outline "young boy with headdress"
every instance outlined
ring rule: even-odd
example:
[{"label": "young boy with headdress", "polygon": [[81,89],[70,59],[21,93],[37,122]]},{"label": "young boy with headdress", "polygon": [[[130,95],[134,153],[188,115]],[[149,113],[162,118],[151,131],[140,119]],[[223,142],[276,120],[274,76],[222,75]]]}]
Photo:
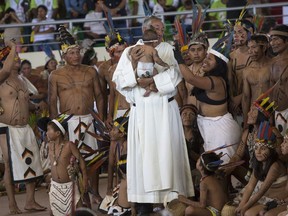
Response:
[{"label": "young boy with headdress", "polygon": [[201,174],[200,187],[200,201],[196,202],[188,200],[182,196],[179,196],[179,200],[189,205],[184,212],[186,216],[192,215],[211,216],[220,216],[221,211],[223,207],[228,200],[228,196],[223,186],[223,183],[217,178],[215,173],[223,162],[220,158],[221,156],[212,151],[202,153],[200,157],[197,162],[196,167]]},{"label": "young boy with headdress", "polygon": [[51,174],[52,176],[49,197],[51,209],[54,216],[70,214],[73,208],[82,204],[78,201],[80,201],[80,194],[78,186],[76,182],[81,180],[82,185],[78,185],[82,188],[83,192],[86,192],[88,187],[88,183],[85,163],[77,147],[73,142],[66,140],[68,126],[67,122],[72,116],[67,116],[62,114],[56,119],[51,120],[47,125],[47,136],[49,143],[49,158],[51,162]]},{"label": "young boy with headdress", "polygon": [[[141,47],[143,51],[143,55],[136,64],[138,65],[134,67],[137,68],[136,77],[152,77],[152,76],[157,74],[157,70],[154,67],[155,63],[159,64],[161,66],[167,68],[165,69],[169,69],[169,65],[162,60],[159,56],[157,50],[154,48],[157,46],[158,40],[158,36],[156,32],[152,29],[147,29],[143,34],[143,45],[137,45],[129,50],[129,56],[133,50],[133,49],[137,49]],[[158,91],[155,85],[156,84],[150,84],[145,88],[146,92],[144,93],[144,97],[148,97],[152,91],[156,92]]]}]

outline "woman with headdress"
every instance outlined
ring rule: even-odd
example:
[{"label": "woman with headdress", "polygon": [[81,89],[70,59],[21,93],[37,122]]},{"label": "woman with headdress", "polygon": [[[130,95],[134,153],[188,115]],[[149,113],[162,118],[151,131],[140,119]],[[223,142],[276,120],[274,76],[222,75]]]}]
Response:
[{"label": "woman with headdress", "polygon": [[[261,122],[265,121],[269,121],[270,118],[274,112],[275,108],[274,102],[269,103],[269,97],[265,98],[261,96],[253,103],[248,114],[247,125],[248,123],[249,127],[243,131],[241,140],[238,146],[237,150],[230,160],[230,162],[234,162],[239,161],[244,158],[246,148],[246,144],[248,148],[250,161],[249,162],[249,169],[251,168],[252,168],[252,160],[254,148],[255,141],[257,134],[257,132]],[[246,183],[244,179],[242,178],[244,174],[236,172],[238,173],[234,173],[237,177],[242,183]],[[274,133],[282,140],[282,136],[281,135],[276,128],[273,128]],[[245,177],[247,181],[249,180],[251,173],[248,169],[248,173]],[[226,174],[230,174],[234,169],[232,168],[226,170]],[[238,169],[238,171],[242,171],[240,170]],[[267,94],[262,94],[265,95]]]},{"label": "woman with headdress", "polygon": [[241,201],[235,211],[242,216],[258,215],[260,211],[264,209],[268,210],[276,206],[282,202],[280,201],[287,197],[287,193],[282,193],[285,191],[285,187],[287,183],[287,176],[286,169],[283,163],[279,160],[278,155],[275,149],[276,145],[276,137],[272,129],[267,121],[265,121],[260,124],[255,142],[253,155],[252,159],[252,163],[253,171],[250,179],[248,183],[245,187]]},{"label": "woman with headdress", "polygon": [[[203,62],[202,69],[205,73],[204,77],[196,76],[191,76],[191,72],[184,62],[179,50],[176,45],[175,57],[178,62],[181,72],[186,81],[194,86],[195,86],[192,92],[195,96],[197,100],[197,104],[199,112],[197,120],[199,129],[204,141],[204,150],[207,151],[225,145],[238,143],[240,139],[240,129],[235,120],[233,120],[232,116],[228,111],[227,103],[228,103],[227,67],[229,59],[219,51],[217,51],[215,47],[221,45],[229,36],[229,35],[215,43],[216,46],[211,49],[209,53]],[[235,152],[235,146],[230,147],[222,150],[223,154],[229,154],[222,160],[227,161]]]}]

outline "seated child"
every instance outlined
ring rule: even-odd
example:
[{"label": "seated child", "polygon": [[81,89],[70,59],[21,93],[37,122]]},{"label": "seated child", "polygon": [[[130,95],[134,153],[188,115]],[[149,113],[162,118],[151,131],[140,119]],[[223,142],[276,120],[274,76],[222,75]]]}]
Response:
[{"label": "seated child", "polygon": [[[157,70],[154,68],[154,64],[156,63],[166,68],[167,69],[169,69],[169,65],[167,63],[163,62],[161,58],[160,58],[156,49],[154,48],[157,46],[158,42],[158,36],[155,30],[149,29],[144,32],[143,37],[143,41],[144,45],[137,45],[129,50],[129,54],[131,53],[133,49],[138,49],[140,46],[144,52],[142,53],[144,54],[138,61],[136,66],[134,65],[137,70],[137,77],[141,77],[148,78],[153,76],[157,74]],[[151,91],[157,92],[158,91],[155,85],[156,84],[150,84],[150,85],[146,87],[146,91],[144,95],[144,97],[148,97],[150,95]]]},{"label": "seated child", "polygon": [[182,196],[179,196],[179,200],[189,205],[185,211],[185,216],[199,215],[204,216],[220,216],[221,211],[228,199],[228,196],[224,189],[223,185],[220,181],[216,176],[215,173],[223,162],[218,155],[214,152],[204,152],[200,157],[197,162],[196,167],[200,172],[202,177],[200,181],[200,201],[198,202],[192,201],[187,199]]},{"label": "seated child", "polygon": [[[82,187],[84,192],[86,192],[88,187],[88,183],[85,163],[77,147],[73,142],[65,140],[65,137],[68,125],[67,126],[67,122],[70,116],[68,117],[61,115],[59,119],[54,119],[49,122],[47,126],[47,136],[49,143],[49,156],[51,163],[51,173],[52,177],[49,195],[50,204],[53,215],[66,215],[70,214],[72,207],[81,206],[79,189],[78,189],[76,181],[82,173],[82,185],[78,185]],[[74,162],[74,158],[79,161],[80,171],[78,165]],[[74,197],[72,197],[73,191],[73,184],[74,186]]]},{"label": "seated child", "polygon": [[248,183],[243,190],[243,195],[239,204],[235,211],[240,215],[251,216],[257,215],[265,209],[265,205],[274,200],[282,200],[286,198],[288,193],[283,193],[287,182],[287,178],[286,169],[283,163],[278,159],[278,155],[275,149],[276,147],[276,138],[272,128],[267,120],[260,124],[254,146],[254,153],[252,159],[252,174],[250,178]]}]

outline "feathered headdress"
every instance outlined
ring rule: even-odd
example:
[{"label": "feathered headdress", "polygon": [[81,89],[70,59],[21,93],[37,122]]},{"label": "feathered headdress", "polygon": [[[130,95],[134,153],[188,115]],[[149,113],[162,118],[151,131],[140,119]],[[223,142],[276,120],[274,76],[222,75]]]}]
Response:
[{"label": "feathered headdress", "polygon": [[[243,160],[235,162],[231,162],[224,164],[223,163],[224,161],[220,159],[226,154],[223,154],[221,151],[218,155],[215,151],[216,151],[233,146],[234,145],[238,144],[239,143],[234,143],[236,144],[224,145],[209,151],[203,152],[200,157],[201,162],[205,168],[209,171],[214,172],[218,170],[219,169],[223,170],[224,169],[231,168],[242,164],[246,161]],[[205,162],[207,161],[203,158],[206,157],[206,156],[210,158],[209,162]]]},{"label": "feathered headdress", "polygon": [[221,59],[227,63],[228,63],[229,59],[229,56],[231,48],[233,36],[233,34],[230,23],[229,21],[226,26],[227,31],[228,31],[225,36],[223,32],[222,35],[215,44],[214,44],[209,52]]},{"label": "feathered headdress", "polygon": [[270,94],[278,83],[277,81],[273,86],[264,93],[262,94],[254,101],[253,105],[262,113],[268,118],[269,118],[276,109],[275,102],[269,102],[269,98],[270,99],[268,95]]},{"label": "feathered headdress", "polygon": [[276,140],[276,136],[273,131],[273,129],[270,125],[269,121],[264,121],[262,122],[261,122],[258,130],[257,137],[255,140],[255,145],[265,146],[269,148],[275,148]]},{"label": "feathered headdress", "polygon": [[181,25],[180,19],[181,18],[177,17],[174,22],[174,25],[176,30],[178,34],[180,47],[181,47],[181,52],[184,52],[188,50],[188,40],[189,38],[187,34],[186,35],[186,31],[185,28],[182,23]]},{"label": "feathered headdress", "polygon": [[64,25],[60,25],[59,29],[58,29],[60,37],[61,45],[61,49],[63,53],[65,53],[69,50],[68,49],[76,47],[78,47],[80,50],[80,46],[76,43],[74,38],[67,30]]},{"label": "feathered headdress", "polygon": [[193,2],[192,1],[193,6],[193,10],[192,27],[192,35],[189,42],[188,47],[189,47],[194,44],[199,44],[203,45],[206,49],[209,47],[209,42],[207,36],[202,30],[202,25],[204,21],[206,14],[206,8],[203,13],[202,11],[202,7],[200,4],[196,4]]},{"label": "feathered headdress", "polygon": [[255,28],[254,24],[252,23],[248,20],[244,18],[245,15],[247,11],[246,9],[248,5],[248,3],[242,10],[238,18],[235,23],[235,26],[242,26],[249,34],[248,33],[248,38],[252,35],[250,34],[254,34]]},{"label": "feathered headdress", "polygon": [[255,31],[259,33],[261,32],[263,25],[265,21],[265,17],[260,15],[256,15],[255,17],[254,15],[253,22],[255,27]]},{"label": "feathered headdress", "polygon": [[111,10],[105,11],[104,9],[104,13],[106,17],[107,21],[108,22],[104,24],[105,29],[107,33],[107,35],[105,38],[105,46],[106,50],[110,52],[114,50],[116,46],[120,45],[125,44],[125,41],[121,36],[115,29],[113,23],[112,17],[110,11]]}]

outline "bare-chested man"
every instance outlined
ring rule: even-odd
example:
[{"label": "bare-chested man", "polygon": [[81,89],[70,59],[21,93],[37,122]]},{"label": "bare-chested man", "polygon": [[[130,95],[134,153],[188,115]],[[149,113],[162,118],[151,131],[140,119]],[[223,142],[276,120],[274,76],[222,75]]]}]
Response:
[{"label": "bare-chested man", "polygon": [[[206,34],[202,33],[196,34],[198,35],[193,36],[189,44],[188,45],[188,49],[191,61],[194,62],[189,66],[190,72],[191,70],[191,75],[199,76],[203,76],[205,74],[204,73],[201,69],[203,61],[205,58],[207,54],[207,50],[209,46],[208,38],[207,38]],[[185,81],[185,84],[187,91],[187,97],[184,101],[184,104],[191,104],[196,105],[196,100],[195,96],[191,95],[192,89],[193,91],[194,86]]]},{"label": "bare-chested man", "polygon": [[257,97],[269,89],[270,81],[270,67],[271,65],[270,58],[266,56],[267,51],[269,43],[268,36],[263,34],[257,35],[252,35],[248,43],[248,52],[251,60],[251,64],[243,70],[243,86],[242,103],[242,107],[244,124],[246,124],[248,112],[253,101],[256,101]]},{"label": "bare-chested man", "polygon": [[[4,63],[3,67],[0,71],[0,100],[3,111],[0,115],[0,145],[3,155],[5,170],[4,179],[6,190],[8,196],[10,213],[13,214],[20,214],[21,212],[16,202],[14,192],[14,183],[22,181],[26,183],[26,188],[27,196],[25,201],[26,203],[24,209],[28,211],[32,210],[37,211],[42,211],[46,209],[35,201],[35,179],[43,175],[40,159],[39,150],[35,136],[31,128],[28,124],[29,116],[29,108],[36,109],[36,105],[29,102],[29,91],[26,83],[18,73],[20,66],[20,59],[15,51],[16,45],[10,40],[7,45],[11,47],[10,53]],[[37,109],[39,108],[37,104]]]},{"label": "bare-chested man", "polygon": [[[80,46],[76,45],[73,38],[63,26],[59,28],[62,45],[63,58],[66,62],[66,65],[52,72],[49,77],[48,90],[50,118],[55,118],[59,113],[57,107],[57,98],[59,98],[59,109],[60,113],[75,114],[68,122],[69,140],[72,141],[79,140],[79,134],[86,130],[86,126],[90,125],[88,130],[95,134],[94,126],[89,124],[94,120],[90,113],[94,106],[94,102],[96,99],[96,105],[100,118],[103,118],[103,96],[101,90],[98,74],[94,68],[86,65],[81,64]],[[95,196],[95,201],[99,203],[101,198],[98,191],[98,175],[96,174],[90,178],[90,184]],[[82,144],[85,144],[94,150],[98,149],[98,145],[96,139],[90,135],[86,133]],[[74,130],[79,124],[79,120],[84,123],[80,127],[81,131],[77,130],[75,134]],[[90,156],[87,160],[92,159]]]},{"label": "bare-chested man", "polygon": [[[113,74],[117,66],[117,64],[124,50],[127,46],[127,44],[120,36],[113,39],[106,45],[106,49],[109,54],[111,59],[101,64],[99,68],[99,74],[102,91],[104,94],[104,115],[106,124],[109,129],[112,129],[113,124],[113,120],[116,116],[118,117],[123,115],[125,111],[129,108],[129,105],[121,94],[117,93],[113,87],[114,84],[111,82]],[[109,87],[109,99],[108,97],[107,84]],[[115,99],[116,101],[117,107],[115,107]],[[119,111],[115,114],[116,109]],[[121,38],[121,40],[118,39]]]},{"label": "bare-chested man", "polygon": [[243,122],[242,117],[241,105],[243,86],[243,72],[244,68],[251,64],[251,60],[248,51],[247,41],[249,36],[254,33],[254,26],[250,21],[246,20],[237,20],[234,29],[234,44],[236,48],[230,55],[230,60],[228,66],[228,76],[230,87],[230,96],[231,98],[230,105],[231,112],[240,125]]},{"label": "bare-chested man", "polygon": [[275,83],[279,81],[276,85],[272,93],[272,99],[276,102],[277,108],[275,114],[275,124],[278,129],[284,137],[286,131],[288,127],[287,120],[288,122],[288,83],[287,85],[288,77],[288,25],[280,25],[275,27],[270,31],[271,39],[270,44],[274,53],[278,55],[273,58],[273,62],[271,67],[270,82],[271,86],[275,85]]}]

